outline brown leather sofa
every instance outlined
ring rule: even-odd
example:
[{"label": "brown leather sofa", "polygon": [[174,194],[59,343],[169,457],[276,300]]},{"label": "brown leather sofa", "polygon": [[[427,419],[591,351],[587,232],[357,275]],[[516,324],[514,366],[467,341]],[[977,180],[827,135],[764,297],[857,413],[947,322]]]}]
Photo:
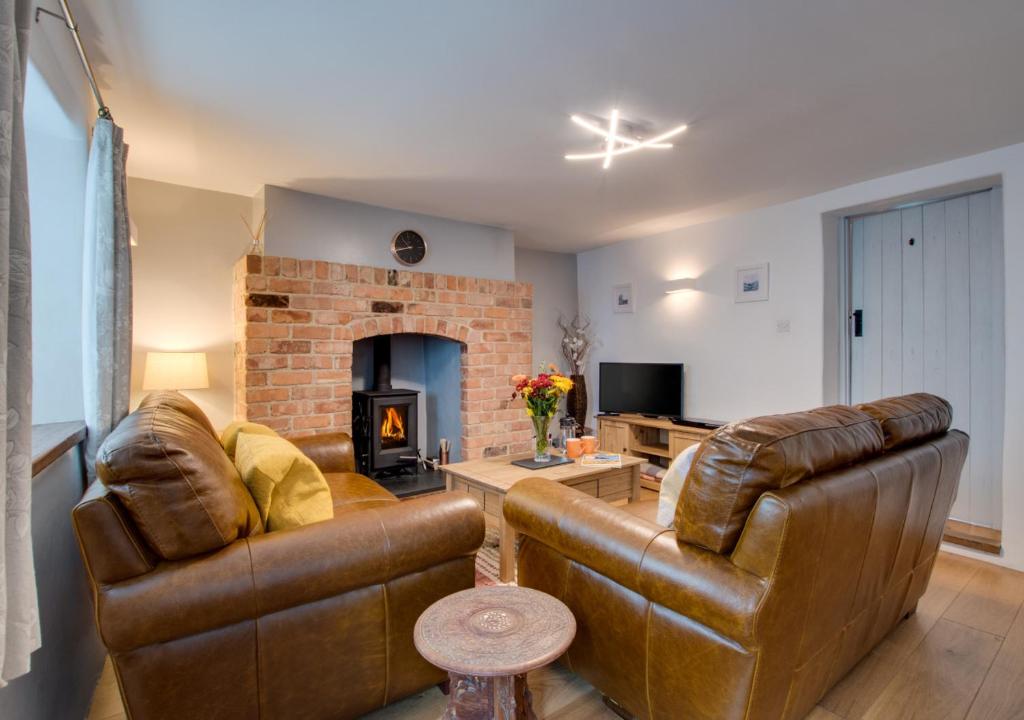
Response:
[{"label": "brown leather sofa", "polygon": [[475,584],[474,558],[485,534],[482,512],[467,494],[447,493],[401,502],[368,478],[354,473],[352,444],[346,434],[323,435],[294,441],[324,472],[334,497],[335,519],[281,532],[264,533],[251,499],[203,412],[178,393],[160,393],[149,397],[103,443],[97,461],[98,480],[73,511],[73,521],[95,597],[96,625],[111,657],[127,713],[135,719],[353,718],[444,680],[446,675],[420,658],[411,638],[416,618],[434,601]]},{"label": "brown leather sofa", "polygon": [[701,720],[800,718],[903,618],[913,611],[926,588],[968,447],[967,435],[949,429],[951,413],[948,403],[931,395],[912,395],[860,406],[823,408],[809,412],[758,418],[724,427],[702,442],[686,480],[672,530],[637,515],[656,514],[638,504],[628,512],[553,482],[523,479],[510,490],[504,504],[505,518],[523,535],[518,554],[519,583],[560,597],[576,615],[578,632],[563,661],[626,711],[638,718]]}]

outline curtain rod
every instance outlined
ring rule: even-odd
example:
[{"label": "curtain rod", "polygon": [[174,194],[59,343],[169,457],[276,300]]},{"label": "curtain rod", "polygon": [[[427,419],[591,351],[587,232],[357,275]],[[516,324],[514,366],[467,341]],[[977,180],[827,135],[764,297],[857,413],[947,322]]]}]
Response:
[{"label": "curtain rod", "polygon": [[41,13],[53,17],[63,20],[66,27],[72,34],[80,61],[98,106],[98,117],[106,119],[112,119],[110,109],[104,102],[80,36],[79,30],[66,0],[59,0],[62,11],[62,15],[37,6],[35,17],[37,24]]}]

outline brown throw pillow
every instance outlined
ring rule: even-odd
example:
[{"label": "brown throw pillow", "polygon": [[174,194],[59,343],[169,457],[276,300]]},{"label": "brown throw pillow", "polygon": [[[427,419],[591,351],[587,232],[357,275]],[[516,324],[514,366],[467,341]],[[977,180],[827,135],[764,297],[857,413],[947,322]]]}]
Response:
[{"label": "brown throw pillow", "polygon": [[201,410],[179,393],[159,393],[147,397],[137,410],[124,419],[106,439],[99,449],[96,465],[98,477],[120,500],[144,538],[158,556],[167,560],[176,560],[221,548],[241,537],[262,532],[262,526],[254,502]]}]

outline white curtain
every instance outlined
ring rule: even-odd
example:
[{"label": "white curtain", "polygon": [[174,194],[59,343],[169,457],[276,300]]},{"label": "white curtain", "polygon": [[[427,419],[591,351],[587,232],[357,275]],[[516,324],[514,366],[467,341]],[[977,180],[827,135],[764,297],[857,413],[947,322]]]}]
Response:
[{"label": "white curtain", "polygon": [[94,126],[87,172],[83,292],[83,380],[85,416],[88,433],[86,444],[86,467],[91,480],[94,476],[96,451],[107,435],[127,413],[129,408],[132,331],[132,294],[130,232],[127,204],[125,165],[128,147],[123,143],[123,131],[110,120],[99,118]]},{"label": "white curtain", "polygon": [[0,397],[4,418],[0,425],[0,448],[6,448],[0,459],[0,497],[4,498],[5,512],[0,518],[0,686],[30,670],[30,654],[41,645],[31,534],[31,296],[29,206],[23,118],[24,85],[27,62],[27,44],[33,3],[29,0],[0,0]]}]

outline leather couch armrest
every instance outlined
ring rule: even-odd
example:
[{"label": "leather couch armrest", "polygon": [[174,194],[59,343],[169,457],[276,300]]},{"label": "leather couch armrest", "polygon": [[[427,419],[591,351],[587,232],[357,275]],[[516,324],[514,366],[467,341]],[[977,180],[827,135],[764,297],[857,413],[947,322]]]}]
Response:
[{"label": "leather couch armrest", "polygon": [[476,553],[484,538],[484,517],[475,500],[464,493],[445,493],[352,513],[295,529],[241,539],[212,554],[182,561],[162,563],[147,574],[104,588],[97,598],[99,625],[105,643],[110,650],[122,651],[211,630],[384,582]]},{"label": "leather couch armrest", "polygon": [[692,619],[737,642],[749,645],[754,638],[758,608],[767,588],[766,581],[734,565],[729,558],[676,540],[675,532],[630,514],[593,497],[558,483],[538,478],[529,478],[516,483],[507,494],[503,510],[506,519],[518,531],[544,544],[570,559],[599,573],[654,602]]},{"label": "leather couch armrest", "polygon": [[108,491],[101,481],[95,480],[72,511],[72,522],[84,563],[94,587],[118,582],[147,573],[155,567],[157,559],[123,514],[118,498]]},{"label": "leather couch armrest", "polygon": [[316,464],[322,473],[333,473],[356,472],[354,449],[351,438],[347,433],[337,432],[288,439]]}]

